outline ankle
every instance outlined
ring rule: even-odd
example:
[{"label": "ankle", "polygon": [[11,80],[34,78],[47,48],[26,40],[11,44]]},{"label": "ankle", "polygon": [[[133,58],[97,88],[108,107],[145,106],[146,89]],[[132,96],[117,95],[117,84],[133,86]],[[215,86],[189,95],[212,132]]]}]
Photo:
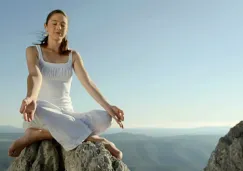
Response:
[{"label": "ankle", "polygon": [[105,138],[97,136],[98,135],[94,135],[89,137],[84,141],[98,142],[106,142],[107,140]]},{"label": "ankle", "polygon": [[37,129],[29,128],[27,129],[26,129],[24,137],[23,137],[26,141],[31,142],[36,139],[38,138],[37,132],[38,130]]}]

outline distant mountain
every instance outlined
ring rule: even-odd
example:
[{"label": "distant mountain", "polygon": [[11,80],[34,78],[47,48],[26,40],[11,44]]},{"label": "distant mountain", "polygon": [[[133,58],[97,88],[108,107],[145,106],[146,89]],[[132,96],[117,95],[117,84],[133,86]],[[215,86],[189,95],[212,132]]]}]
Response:
[{"label": "distant mountain", "polygon": [[207,165],[205,165],[205,169],[202,171],[242,171],[243,169],[243,121],[240,121],[240,122],[230,129],[229,133],[224,136],[220,138],[207,163]]},{"label": "distant mountain", "polygon": [[9,125],[0,125],[0,133],[23,133],[24,131],[25,130],[21,128],[17,128]]},{"label": "distant mountain", "polygon": [[111,128],[107,130],[104,134],[124,133],[130,133],[141,134],[156,137],[179,136],[177,135],[223,135],[228,133],[230,129],[230,127],[199,127],[197,128],[126,128],[123,130],[119,128]]},{"label": "distant mountain", "polygon": [[[123,130],[119,128],[109,128],[104,134],[124,133],[130,133],[148,135],[146,136],[161,137],[173,136],[184,135],[223,135],[228,133],[230,128],[231,127],[199,127],[197,128],[126,128]],[[13,126],[7,125],[0,125],[0,133],[23,133],[24,131],[24,129],[22,128],[18,128]]]},{"label": "distant mountain", "polygon": [[[131,133],[125,133],[108,134],[102,135],[107,139],[115,143],[118,148],[123,151],[124,156],[123,160],[128,166],[131,171],[201,171],[205,166],[209,158],[211,153],[217,144],[219,139],[222,135],[185,135],[165,137],[154,137],[146,135]],[[9,165],[12,159],[7,156],[7,152],[8,148],[12,141],[16,139],[22,135],[22,133],[0,133],[0,170],[5,170]]]},{"label": "distant mountain", "polygon": [[154,137],[142,135],[133,134],[129,133],[118,133],[116,134],[110,134],[104,135],[107,139],[115,143],[117,147],[123,151],[124,155],[124,161],[129,167],[133,171],[194,171],[198,171],[202,170],[205,166],[211,153],[217,144],[219,139],[223,135],[186,135],[166,137]]}]

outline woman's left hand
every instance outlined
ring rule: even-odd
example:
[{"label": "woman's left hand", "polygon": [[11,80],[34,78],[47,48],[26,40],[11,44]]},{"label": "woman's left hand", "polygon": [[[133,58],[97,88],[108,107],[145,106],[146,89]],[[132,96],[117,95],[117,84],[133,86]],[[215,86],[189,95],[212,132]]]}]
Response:
[{"label": "woman's left hand", "polygon": [[112,112],[112,116],[116,121],[121,128],[125,128],[124,127],[122,123],[123,120],[124,122],[124,114],[123,110],[120,109],[116,106],[111,106]]}]

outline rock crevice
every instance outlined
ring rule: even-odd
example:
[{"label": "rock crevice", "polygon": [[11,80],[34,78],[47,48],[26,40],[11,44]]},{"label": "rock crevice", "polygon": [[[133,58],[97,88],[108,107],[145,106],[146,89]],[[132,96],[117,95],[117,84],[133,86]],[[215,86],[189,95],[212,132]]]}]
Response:
[{"label": "rock crevice", "polygon": [[241,122],[229,130],[229,131],[225,136],[220,138],[218,143],[215,149],[212,153],[208,161],[207,165],[204,169],[204,171],[243,171],[243,121],[241,121]]},{"label": "rock crevice", "polygon": [[35,143],[28,147],[23,150],[19,157],[18,157],[13,161],[7,171],[130,171],[127,166],[123,161],[117,159],[111,155],[109,151],[106,150],[103,143],[99,143],[95,144],[89,141],[83,143],[73,150],[67,152],[54,140],[46,140],[36,143]]}]

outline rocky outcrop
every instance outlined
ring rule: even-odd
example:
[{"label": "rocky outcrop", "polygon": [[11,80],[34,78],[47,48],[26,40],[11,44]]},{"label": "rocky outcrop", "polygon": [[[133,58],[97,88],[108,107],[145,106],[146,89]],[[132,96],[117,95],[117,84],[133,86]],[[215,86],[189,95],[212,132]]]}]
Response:
[{"label": "rocky outcrop", "polygon": [[206,167],[203,171],[243,171],[243,121],[242,121],[232,128],[230,130],[224,137],[220,138],[218,143],[215,149],[212,153]]},{"label": "rocky outcrop", "polygon": [[81,144],[75,149],[71,151],[67,152],[54,140],[45,140],[47,141],[42,141],[38,143],[35,143],[23,150],[19,157],[18,157],[13,161],[7,171],[129,171],[128,167],[120,160],[118,160],[115,158],[107,151],[102,143],[95,144],[90,142],[86,142]]}]

